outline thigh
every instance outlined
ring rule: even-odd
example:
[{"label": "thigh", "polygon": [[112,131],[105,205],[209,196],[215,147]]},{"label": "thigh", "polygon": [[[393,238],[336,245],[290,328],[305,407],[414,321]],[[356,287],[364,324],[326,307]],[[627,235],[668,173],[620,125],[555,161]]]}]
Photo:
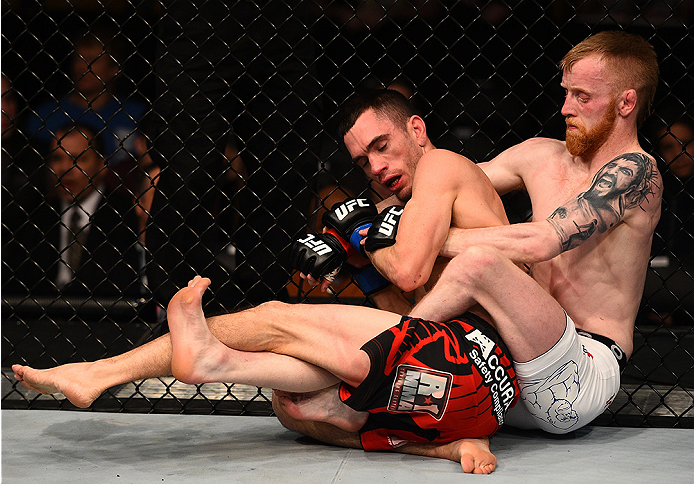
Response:
[{"label": "thigh", "polygon": [[401,315],[367,307],[332,304],[287,304],[274,301],[240,313],[223,317],[228,323],[224,329],[225,335],[220,335],[217,330],[212,330],[220,340],[229,346],[247,351],[267,351],[292,356],[325,369],[352,385],[358,385],[368,373],[370,360],[360,348],[369,340],[400,322]]},{"label": "thigh", "polygon": [[[466,300],[479,304],[489,315],[513,357],[513,361],[528,361],[548,351],[561,337],[566,327],[566,314],[557,301],[531,277],[498,251],[490,248],[474,248],[463,253],[451,260],[429,297],[439,293],[442,306],[449,300]],[[429,307],[436,307],[438,301],[429,300]],[[417,314],[417,316],[427,317],[427,315]]]}]

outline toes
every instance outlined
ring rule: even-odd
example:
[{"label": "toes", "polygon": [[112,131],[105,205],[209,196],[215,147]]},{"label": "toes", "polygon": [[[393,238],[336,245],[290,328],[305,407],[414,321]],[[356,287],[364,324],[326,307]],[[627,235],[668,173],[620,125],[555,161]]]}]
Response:
[{"label": "toes", "polygon": [[495,467],[494,464],[486,464],[478,467],[474,469],[474,474],[489,474],[493,471]]},{"label": "toes", "polygon": [[201,276],[197,275],[194,278],[188,282],[188,287],[194,287],[201,278]]},{"label": "toes", "polygon": [[471,473],[476,470],[474,460],[472,456],[468,454],[466,454],[461,457],[461,464],[462,468],[465,473]]}]

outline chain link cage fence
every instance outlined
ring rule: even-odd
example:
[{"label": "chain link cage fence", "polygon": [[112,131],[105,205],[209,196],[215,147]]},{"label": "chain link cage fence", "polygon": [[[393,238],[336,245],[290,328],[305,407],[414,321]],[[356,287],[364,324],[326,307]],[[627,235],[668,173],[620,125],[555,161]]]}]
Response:
[{"label": "chain link cage fence", "polygon": [[[557,64],[568,49],[589,35],[605,29],[621,29],[644,36],[657,50],[662,77],[651,116],[641,133],[642,145],[657,158],[665,179],[665,201],[635,332],[635,350],[615,403],[597,422],[610,425],[690,426],[694,415],[693,272],[694,150],[693,134],[694,4],[684,0],[596,1],[310,0],[208,1],[100,0],[2,0],[2,408],[75,408],[65,399],[31,393],[13,380],[10,364],[21,363],[41,368],[117,355],[165,332],[165,302],[197,272],[214,280],[205,312],[226,311],[271,299],[333,303],[370,304],[347,280],[332,297],[311,290],[286,266],[287,247],[296,235],[319,229],[320,211],[346,196],[366,195],[378,200],[379,194],[339,147],[335,125],[338,108],[355,91],[387,86],[406,92],[423,115],[434,143],[481,162],[532,136],[563,137],[562,95]],[[188,386],[165,377],[111,388],[91,408],[112,411],[271,414],[268,389],[227,384]],[[93,193],[96,186],[106,203],[73,216],[60,193]],[[517,195],[503,199],[512,223],[529,217],[528,200]],[[76,233],[82,262],[63,264],[67,233]]]}]

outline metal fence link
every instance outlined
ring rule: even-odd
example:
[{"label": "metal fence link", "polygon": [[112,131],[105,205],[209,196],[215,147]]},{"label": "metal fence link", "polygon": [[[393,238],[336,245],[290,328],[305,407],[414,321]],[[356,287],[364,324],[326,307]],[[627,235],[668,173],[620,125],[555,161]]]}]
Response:
[{"label": "metal fence link", "polygon": [[[597,422],[618,425],[692,426],[694,411],[694,116],[694,5],[686,0],[599,1],[347,0],[170,1],[158,0],[70,1],[2,0],[2,407],[7,408],[75,408],[64,399],[37,395],[16,384],[9,366],[18,362],[41,368],[117,355],[167,331],[164,310],[173,293],[198,272],[213,279],[212,291],[204,303],[208,315],[270,300],[371,304],[348,280],[332,297],[310,289],[287,265],[287,251],[293,237],[320,228],[321,210],[346,197],[365,194],[377,201],[382,195],[349,160],[337,139],[336,118],[340,106],[355,91],[388,86],[406,93],[424,116],[434,145],[461,153],[476,162],[488,160],[510,146],[533,136],[563,138],[564,124],[558,62],[570,47],[599,30],[619,28],[645,36],[658,52],[662,76],[651,116],[641,131],[642,145],[657,158],[665,183],[663,214],[654,239],[652,257],[635,333],[635,350],[615,403]],[[270,414],[270,390],[230,384],[188,386],[166,377],[112,388],[96,401],[93,408],[116,411]],[[531,208],[526,197],[510,195],[503,198],[511,223],[528,219]],[[77,210],[68,202],[67,192],[77,195],[85,209]],[[77,247],[82,259],[66,258]]]}]

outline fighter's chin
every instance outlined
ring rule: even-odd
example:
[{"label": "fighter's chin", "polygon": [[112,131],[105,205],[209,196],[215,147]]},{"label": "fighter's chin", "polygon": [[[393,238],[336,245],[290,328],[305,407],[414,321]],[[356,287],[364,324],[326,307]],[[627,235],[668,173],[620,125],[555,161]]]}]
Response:
[{"label": "fighter's chin", "polygon": [[412,195],[411,190],[408,190],[402,189],[394,193],[395,197],[400,201],[404,203],[408,202],[410,199]]},{"label": "fighter's chin", "polygon": [[581,144],[577,145],[572,145],[570,146],[567,142],[567,150],[572,156],[576,157],[585,158],[593,156],[598,150],[601,147],[597,145],[591,145],[587,144],[585,145]]},{"label": "fighter's chin", "polygon": [[585,156],[589,154],[589,146],[581,140],[580,136],[577,136],[567,130],[565,144],[568,152],[573,156],[580,157]]},{"label": "fighter's chin", "polygon": [[582,150],[575,146],[568,143],[566,143],[567,150],[572,156],[579,157],[583,155],[583,154]]}]

